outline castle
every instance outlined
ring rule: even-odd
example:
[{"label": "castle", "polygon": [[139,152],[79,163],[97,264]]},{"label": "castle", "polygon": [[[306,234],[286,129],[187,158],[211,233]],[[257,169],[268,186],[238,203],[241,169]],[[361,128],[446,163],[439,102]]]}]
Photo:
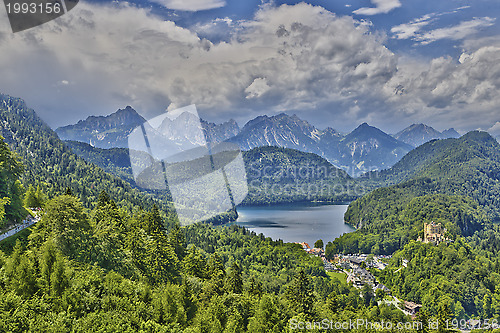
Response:
[{"label": "castle", "polygon": [[448,239],[443,235],[446,233],[446,229],[442,227],[442,223],[436,223],[432,221],[431,223],[425,223],[424,221],[424,235],[423,242],[426,243],[433,243],[437,245],[438,244],[443,241],[445,241]]}]

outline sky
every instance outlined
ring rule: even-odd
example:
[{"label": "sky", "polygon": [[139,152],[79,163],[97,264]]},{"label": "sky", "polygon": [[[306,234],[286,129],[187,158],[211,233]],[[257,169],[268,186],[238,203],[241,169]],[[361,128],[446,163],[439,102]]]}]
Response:
[{"label": "sky", "polygon": [[0,8],[0,92],[22,98],[53,128],[74,123],[91,115],[107,115],[129,104],[147,119],[171,110],[195,103],[202,118],[216,123],[233,118],[241,125],[258,115],[295,114],[321,129],[330,127],[347,133],[365,121],[389,133],[394,133],[414,123],[425,123],[440,131],[452,127],[463,133],[477,128],[500,135],[500,24],[499,20],[500,4],[497,0],[322,0],[312,1],[224,0],[137,0],[131,1],[81,1],[74,9],[57,19],[37,27],[13,34],[4,8]]}]

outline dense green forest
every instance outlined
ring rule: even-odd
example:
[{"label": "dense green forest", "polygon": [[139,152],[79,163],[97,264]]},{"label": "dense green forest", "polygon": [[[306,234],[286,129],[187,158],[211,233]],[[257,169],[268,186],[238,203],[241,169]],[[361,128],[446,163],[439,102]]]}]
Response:
[{"label": "dense green forest", "polygon": [[[236,218],[235,211],[215,217],[210,221],[181,228],[167,196],[137,188],[129,176],[128,153],[124,150],[100,150],[78,143],[65,144],[20,100],[2,95],[0,107],[1,131],[6,141],[0,140],[0,215],[3,224],[21,220],[27,213],[24,207],[44,206],[44,213],[37,224],[0,243],[0,331],[11,332],[232,332],[291,332],[297,330],[293,323],[316,322],[317,327],[307,331],[322,332],[318,325],[325,318],[331,323],[342,323],[361,318],[371,322],[390,321],[412,324],[411,319],[393,306],[381,301],[387,296],[382,292],[374,293],[371,287],[355,288],[340,275],[327,273],[320,258],[306,254],[299,245],[275,241],[234,225],[213,227]],[[351,203],[344,219],[359,229],[326,244],[326,256],[331,259],[336,253],[355,253],[394,254],[386,270],[369,269],[397,298],[423,304],[417,320],[437,319],[441,324],[454,318],[500,319],[500,226],[491,223],[498,216],[499,144],[485,133],[472,132],[459,139],[433,141],[414,150],[392,169],[360,179],[353,179],[318,156],[287,149],[268,147],[254,149],[244,154],[250,192],[246,203],[257,204],[306,200],[333,201],[353,200],[369,189],[395,183],[388,187],[377,189]],[[422,235],[423,222],[442,222],[450,240],[437,246],[414,241]],[[376,329],[358,327],[349,331],[373,333]],[[425,326],[420,329],[395,329],[399,332],[430,331]],[[75,152],[93,161],[88,163]],[[123,178],[107,173],[102,168]]]},{"label": "dense green forest", "polygon": [[[351,203],[345,215],[345,221],[358,228],[355,232],[344,235],[328,243],[326,247],[327,257],[331,258],[337,253],[358,253],[393,254],[390,264],[385,270],[372,270],[381,282],[388,286],[395,296],[423,305],[421,316],[438,313],[443,308],[456,318],[500,319],[500,263],[498,257],[500,246],[499,226],[492,222],[498,219],[500,210],[499,194],[500,186],[500,144],[486,133],[470,132],[461,138],[429,142],[413,150],[391,169],[366,176],[363,181],[381,184],[397,184],[377,189]],[[423,224],[432,221],[440,223],[446,228],[446,236],[449,240],[436,245],[415,241],[423,236]]]},{"label": "dense green forest", "polygon": [[376,296],[369,290],[360,291],[326,274],[320,259],[306,254],[299,245],[274,241],[236,226],[214,227],[201,223],[180,229],[174,220],[163,220],[155,205],[150,211],[137,210],[133,215],[121,208],[103,191],[98,199],[94,209],[88,212],[76,197],[69,195],[58,196],[48,202],[42,219],[22,242],[18,240],[13,248],[0,253],[0,331],[11,332],[31,331],[88,332],[288,332],[292,321],[319,321],[326,318],[340,323],[359,316],[374,321],[383,319],[407,323],[410,319],[394,308],[376,303]]},{"label": "dense green forest", "polygon": [[330,252],[368,252],[389,254],[404,247],[411,239],[416,240],[422,232],[424,222],[439,221],[446,225],[454,239],[457,235],[469,236],[489,221],[496,221],[500,216],[500,144],[488,134],[483,132],[471,132],[458,139],[449,139],[429,142],[413,150],[392,168],[379,174],[372,174],[361,180],[372,184],[404,180],[399,184],[377,189],[351,203],[345,215],[345,221],[359,229],[355,232],[344,236],[332,242],[328,247]]},{"label": "dense green forest", "polygon": [[407,154],[391,168],[385,170],[369,172],[359,178],[365,181],[372,181],[378,186],[382,185],[387,186],[394,185],[415,178],[427,177],[434,179],[442,179],[451,178],[455,180],[469,176],[476,170],[480,172],[485,172],[488,177],[494,176],[496,165],[500,158],[499,143],[486,132],[472,131],[461,137],[456,139],[432,140],[416,148]]},{"label": "dense green forest", "polygon": [[344,202],[352,200],[366,193],[366,188],[351,177],[344,171],[335,167],[323,158],[311,153],[306,153],[291,149],[272,147],[261,147],[244,152],[244,156],[249,188],[249,193],[244,203],[254,205],[270,204],[283,202],[312,201]]},{"label": "dense green forest", "polygon": [[19,221],[27,215],[27,211],[23,207],[23,189],[19,179],[25,169],[22,164],[14,153],[12,152],[4,141],[3,137],[0,136],[0,228],[9,221]]},{"label": "dense green forest", "polygon": [[[376,321],[380,316],[400,321],[409,321],[397,310],[384,305],[378,306],[372,291],[365,290],[361,299],[359,291],[326,274],[321,260],[305,253],[299,245],[274,241],[236,226],[216,227],[201,223],[180,229],[174,214],[163,214],[155,203],[154,196],[138,192],[113,176],[75,156],[52,133],[19,99],[3,98],[2,131],[12,148],[19,152],[19,159],[2,140],[2,204],[5,220],[15,218],[16,209],[21,209],[23,200],[28,205],[44,205],[44,214],[37,224],[0,243],[0,331],[11,332],[39,331],[74,332],[282,332],[289,331],[289,320],[308,321],[326,319],[342,321],[359,315]],[[109,194],[101,189],[107,187]]]},{"label": "dense green forest", "polygon": [[28,108],[23,100],[0,94],[0,132],[11,149],[18,155],[24,166],[25,171],[21,177],[21,183],[26,184],[39,185],[47,196],[52,197],[58,194],[65,193],[68,188],[81,200],[85,207],[90,207],[96,200],[102,190],[108,191],[112,197],[119,198],[119,204],[130,209],[135,205],[150,208],[156,203],[163,211],[172,212],[168,199],[165,194],[159,195],[138,190],[128,183],[113,175],[107,173],[97,166],[88,162],[74,154],[42,120],[37,116],[33,110]]},{"label": "dense green forest", "polygon": [[[392,292],[399,297],[421,304],[428,313],[437,313],[440,305],[445,303],[455,318],[465,318],[473,316],[477,318],[492,320],[500,320],[500,290],[498,286],[500,282],[500,263],[498,257],[499,231],[498,226],[488,226],[483,232],[487,232],[488,236],[479,241],[480,234],[465,238],[460,237],[450,244],[442,243],[438,246],[412,241],[394,255],[390,266],[383,270],[378,272],[379,278],[383,283],[390,287]],[[401,266],[402,258],[408,260],[407,268]],[[491,242],[492,246],[483,246]]]},{"label": "dense green forest", "polygon": [[[342,236],[327,244],[326,249],[327,253],[330,257],[335,253],[360,253],[391,254],[401,248],[411,240],[415,240],[419,237],[423,238],[423,224],[432,222],[441,223],[448,231],[448,235],[451,239],[455,239],[459,236],[471,235],[474,231],[479,230],[486,224],[491,223],[486,214],[484,209],[471,199],[461,196],[449,196],[441,194],[432,194],[408,198],[408,204],[404,200],[404,194],[391,188],[386,188],[375,191],[363,199],[370,200],[372,211],[367,210],[358,221],[358,229],[354,232]],[[364,207],[361,200],[354,204]],[[346,211],[346,219],[351,211]],[[377,200],[374,195],[380,195]]]},{"label": "dense green forest", "polygon": [[[310,201],[347,202],[367,193],[369,189],[373,189],[375,185],[370,183],[370,188],[352,178],[343,170],[336,168],[323,158],[311,153],[306,153],[291,149],[275,147],[260,147],[242,153],[246,170],[249,193],[243,204],[248,205],[264,205],[289,202]],[[134,185],[134,182],[128,149],[123,148],[103,149],[93,147],[85,143],[70,141],[64,142],[75,154]]]},{"label": "dense green forest", "polygon": [[129,152],[127,148],[119,148],[103,149],[92,146],[86,143],[75,141],[64,141],[64,144],[70,148],[74,153],[88,162],[90,162],[98,166],[108,173],[113,174],[134,185],[135,181],[133,175]]},{"label": "dense green forest", "polygon": [[[325,319],[330,323],[344,323],[361,317],[371,321],[389,320],[409,324],[411,319],[392,306],[377,303],[384,295],[374,295],[370,287],[359,290],[327,274],[320,259],[309,255],[298,245],[275,241],[237,226],[212,227],[206,224],[196,224],[181,229],[173,215],[163,217],[156,205],[147,211],[138,206],[120,206],[103,190],[89,209],[69,190],[69,194],[44,198],[44,215],[36,225],[1,243],[0,260],[0,331],[11,332],[40,331],[74,332],[294,332],[293,323],[300,325]],[[31,200],[38,200],[37,190],[30,184]],[[15,160],[8,147],[4,145],[6,154]],[[359,332],[369,332],[373,329],[358,328]],[[317,326],[312,332],[324,331]],[[8,170],[4,175],[12,177]]]}]

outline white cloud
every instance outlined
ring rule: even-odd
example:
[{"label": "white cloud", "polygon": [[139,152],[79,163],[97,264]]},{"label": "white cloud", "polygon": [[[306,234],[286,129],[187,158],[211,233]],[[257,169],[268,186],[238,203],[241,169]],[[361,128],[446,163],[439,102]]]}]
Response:
[{"label": "white cloud", "polygon": [[447,39],[460,40],[475,34],[482,29],[493,25],[496,19],[488,17],[483,17],[481,18],[475,18],[471,20],[461,22],[457,25],[451,26],[449,27],[432,30],[415,37],[415,40],[420,42],[425,45],[436,41],[442,39]]},{"label": "white cloud", "polygon": [[363,15],[371,15],[384,14],[402,6],[399,0],[371,0],[372,4],[376,6],[374,7],[363,7],[353,11],[354,14]]},{"label": "white cloud", "polygon": [[151,0],[167,8],[175,10],[188,11],[199,11],[212,9],[224,7],[226,4],[226,0]]},{"label": "white cloud", "polygon": [[223,18],[216,18],[215,20],[211,20],[207,22],[202,23],[198,23],[190,28],[199,35],[204,36],[210,39],[220,40],[220,39],[228,41],[239,29],[239,22],[235,22],[230,18],[227,17]]},{"label": "white cloud", "polygon": [[196,104],[202,116],[207,113],[214,120],[233,118],[242,121],[260,114],[284,111],[309,112],[305,119],[321,119],[321,124],[341,129],[368,120],[385,128],[391,123],[409,122],[427,122],[436,127],[487,128],[498,120],[497,107],[500,103],[500,40],[497,47],[485,42],[474,48],[468,48],[461,60],[444,57],[435,59],[429,63],[398,57],[385,47],[383,36],[371,33],[369,28],[350,17],[339,17],[323,8],[302,3],[294,6],[266,7],[257,12],[253,19],[245,22],[220,21],[235,31],[225,42],[215,43],[199,37],[197,33],[151,15],[149,11],[126,5],[101,5],[81,3],[74,10],[54,21],[21,33],[0,33],[0,48],[0,65],[2,69],[1,92],[25,98],[53,127],[71,123],[90,115],[107,114],[126,105],[131,105],[148,118],[163,112],[166,107],[173,108]]},{"label": "white cloud", "polygon": [[[238,34],[228,41],[215,44],[200,38],[193,32],[153,16],[146,10],[125,5],[109,6],[82,3],[66,15],[55,21],[23,33],[12,34],[0,41],[0,48],[11,51],[0,53],[0,65],[2,69],[1,91],[26,98],[49,123],[56,126],[72,122],[91,114],[105,114],[125,105],[133,105],[139,111],[151,116],[161,112],[167,107],[174,108],[195,103],[202,110],[209,110],[221,118],[238,117],[235,110],[246,118],[261,112],[263,107],[270,112],[286,110],[310,110],[335,102],[350,104],[355,95],[375,96],[396,70],[396,58],[367,28],[349,17],[338,17],[322,8],[302,3],[294,6],[266,7],[257,12],[254,19],[238,25]],[[56,91],[49,87],[66,79],[71,85],[58,85]],[[36,62],[32,61],[32,54],[36,54]]]},{"label": "white cloud", "polygon": [[432,18],[436,15],[431,14],[427,14],[427,15],[404,24],[399,25],[391,28],[391,32],[395,35],[395,38],[400,39],[407,39],[416,37],[423,27],[428,25],[432,22]]},{"label": "white cloud", "polygon": [[[447,124],[446,127],[453,127],[469,129],[483,127],[489,127],[498,117],[497,107],[500,103],[500,46],[485,46],[460,56],[461,62],[446,56],[434,59],[428,64],[422,64],[417,68],[414,64],[400,65],[398,73],[394,76],[386,87],[388,101],[396,103],[404,110],[416,110],[420,119]],[[395,94],[395,90],[405,92],[402,94]]]},{"label": "white cloud", "polygon": [[410,39],[424,45],[443,39],[462,40],[470,36],[475,34],[482,29],[493,25],[496,19],[488,17],[477,18],[477,17],[467,21],[463,21],[456,25],[445,27],[444,28],[428,29],[432,26],[435,26],[439,18],[446,15],[455,14],[463,10],[470,8],[469,6],[463,6],[447,12],[434,13],[430,13],[406,23],[395,26],[391,28],[392,37],[396,39]]},{"label": "white cloud", "polygon": [[270,88],[267,83],[267,80],[264,78],[257,78],[244,90],[247,94],[246,98],[248,99],[252,98],[256,98],[261,96],[269,90]]}]

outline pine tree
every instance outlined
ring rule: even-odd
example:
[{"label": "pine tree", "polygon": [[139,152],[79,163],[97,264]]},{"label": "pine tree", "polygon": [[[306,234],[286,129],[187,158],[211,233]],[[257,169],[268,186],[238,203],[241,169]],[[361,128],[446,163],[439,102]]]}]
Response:
[{"label": "pine tree", "polygon": [[441,332],[449,332],[448,327],[450,327],[449,320],[451,320],[452,316],[452,312],[450,308],[449,304],[447,300],[444,300],[439,303],[437,312],[438,324],[438,331]]},{"label": "pine tree", "polygon": [[163,221],[157,206],[155,204],[151,211],[146,214],[144,228],[148,235],[151,237],[146,246],[147,250],[147,264],[146,264],[148,275],[151,279],[153,283],[163,283],[169,281],[174,281],[179,276],[179,261],[174,249],[170,243],[163,225]]},{"label": "pine tree", "polygon": [[146,215],[145,223],[144,227],[143,227],[146,232],[151,235],[158,235],[160,234],[165,235],[165,229],[163,224],[163,220],[160,214],[158,207],[154,204],[153,207],[151,211]]},{"label": "pine tree", "polygon": [[45,196],[41,190],[40,185],[38,185],[37,188],[35,195],[37,202],[37,206],[35,207],[44,207],[45,201]]},{"label": "pine tree", "polygon": [[181,260],[185,257],[186,253],[186,241],[185,236],[183,232],[178,223],[176,223],[172,229],[170,231],[168,239],[170,244],[173,248],[179,260]]},{"label": "pine tree", "polygon": [[5,198],[0,198],[0,227],[3,225],[5,217],[5,206],[9,204],[10,203],[10,199],[7,197],[3,197]]},{"label": "pine tree", "polygon": [[206,269],[207,263],[205,259],[198,249],[193,245],[189,250],[187,256],[185,256],[183,260],[184,272],[187,274],[195,276],[203,279],[207,278],[207,274]]},{"label": "pine tree", "polygon": [[50,278],[50,292],[51,296],[56,297],[60,297],[65,289],[68,285],[68,279],[66,275],[65,268],[65,263],[63,257],[59,254],[56,255],[56,260],[53,265],[53,269]]},{"label": "pine tree", "polygon": [[81,202],[76,198],[72,196],[63,195],[53,199],[47,203],[45,213],[42,218],[41,223],[38,223],[30,236],[30,244],[35,242],[41,244],[44,240],[53,239],[58,249],[64,254],[74,258],[74,257],[84,254],[80,251],[85,247],[90,229],[90,225],[88,219]]},{"label": "pine tree", "polygon": [[27,207],[34,208],[39,207],[39,204],[36,195],[34,187],[30,184],[27,191],[26,192],[24,200],[24,205]]},{"label": "pine tree", "polygon": [[208,275],[210,279],[206,285],[204,290],[205,298],[209,299],[217,295],[223,295],[225,291],[224,287],[226,274],[225,270],[224,265],[218,254],[214,253],[210,258],[208,262]]},{"label": "pine tree", "polygon": [[262,287],[261,283],[252,276],[250,280],[250,285],[248,289],[248,293],[252,295],[256,295],[261,296],[262,294]]},{"label": "pine tree", "polygon": [[334,292],[332,292],[328,297],[326,303],[327,307],[332,313],[336,313],[340,310],[340,306],[337,294]]},{"label": "pine tree", "polygon": [[23,249],[19,240],[16,240],[12,256],[6,263],[5,272],[9,287],[19,295],[28,298],[32,296],[36,290],[35,268],[32,262],[25,252],[23,254]]},{"label": "pine tree", "polygon": [[296,277],[288,287],[286,291],[286,297],[289,301],[291,306],[294,308],[297,313],[303,313],[312,317],[313,313],[313,307],[315,299],[311,282],[309,277],[305,273],[301,268]]},{"label": "pine tree", "polygon": [[98,207],[102,207],[110,203],[110,198],[108,194],[105,190],[102,190],[99,195],[97,205]]},{"label": "pine tree", "polygon": [[52,241],[47,241],[42,248],[42,253],[39,260],[39,264],[41,276],[40,279],[40,283],[43,289],[48,292],[51,285],[51,275],[53,271],[53,267],[56,260],[56,247]]},{"label": "pine tree", "polygon": [[254,333],[280,332],[279,331],[276,326],[279,322],[279,312],[277,307],[271,296],[266,294],[260,300],[256,311],[254,317],[250,318],[250,321],[248,327],[248,331]]},{"label": "pine tree", "polygon": [[240,266],[235,262],[234,262],[231,268],[230,274],[228,275],[227,279],[227,283],[226,283],[228,291],[237,294],[241,294],[243,291],[243,285],[242,272]]},{"label": "pine tree", "polygon": [[20,221],[25,217],[27,213],[23,207],[23,200],[22,200],[24,191],[20,182],[19,183],[19,178],[22,174],[24,170],[24,166],[18,161],[17,155],[10,150],[8,146],[3,140],[4,140],[2,136],[0,136],[0,198],[9,198],[9,203],[4,202],[4,219],[8,221]]}]

